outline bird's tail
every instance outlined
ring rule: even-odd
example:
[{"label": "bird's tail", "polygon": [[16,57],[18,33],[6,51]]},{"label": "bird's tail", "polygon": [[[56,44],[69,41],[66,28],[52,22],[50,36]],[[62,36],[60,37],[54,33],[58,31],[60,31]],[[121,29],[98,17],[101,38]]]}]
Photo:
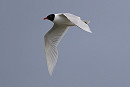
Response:
[{"label": "bird's tail", "polygon": [[89,24],[91,22],[89,21],[83,21],[87,24]]}]

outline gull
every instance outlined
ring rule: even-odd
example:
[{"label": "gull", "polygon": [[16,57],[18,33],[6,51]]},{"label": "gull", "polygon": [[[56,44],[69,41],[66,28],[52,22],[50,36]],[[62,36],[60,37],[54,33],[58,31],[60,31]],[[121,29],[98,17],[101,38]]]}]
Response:
[{"label": "gull", "polygon": [[64,35],[70,26],[76,26],[90,33],[92,33],[88,25],[89,21],[84,21],[80,19],[81,18],[77,16],[69,13],[60,13],[56,14],[51,14],[44,18],[43,19],[43,20],[47,19],[53,22],[54,24],[52,28],[45,34],[44,39],[44,45],[45,53],[47,64],[48,70],[50,75],[52,75],[53,70],[56,64],[58,57],[58,53],[57,46]]}]

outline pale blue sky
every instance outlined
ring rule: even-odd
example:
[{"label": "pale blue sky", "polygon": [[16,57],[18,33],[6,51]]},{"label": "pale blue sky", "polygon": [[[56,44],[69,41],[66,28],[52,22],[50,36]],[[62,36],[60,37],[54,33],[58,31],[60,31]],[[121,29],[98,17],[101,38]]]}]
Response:
[{"label": "pale blue sky", "polygon": [[[0,87],[130,87],[130,10],[129,12],[130,6],[130,0],[1,0],[0,3]],[[51,77],[50,76],[47,69],[45,56],[44,53],[44,40],[43,38],[46,32],[52,27],[53,23],[49,21],[41,20],[49,14],[54,13],[61,13],[63,12],[68,12],[76,15],[81,17],[81,19],[85,20],[89,20],[91,21],[89,25],[93,33],[91,34],[86,32],[82,30],[77,27],[71,27],[68,31],[65,36],[60,43],[58,47],[59,52],[59,56],[57,64]]]}]

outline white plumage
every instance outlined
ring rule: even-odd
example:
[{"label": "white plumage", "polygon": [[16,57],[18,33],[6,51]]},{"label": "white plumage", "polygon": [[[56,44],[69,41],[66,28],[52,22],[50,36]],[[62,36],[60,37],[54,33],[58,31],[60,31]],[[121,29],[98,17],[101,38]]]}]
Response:
[{"label": "white plumage", "polygon": [[45,54],[48,68],[49,73],[51,76],[54,68],[54,67],[56,64],[58,57],[58,55],[57,46],[60,41],[64,35],[65,33],[68,29],[68,27],[73,26],[77,26],[82,29],[88,32],[92,33],[88,25],[87,26],[88,22],[84,21],[81,20],[80,17],[74,15],[69,13],[61,13],[59,14],[52,14],[54,15],[54,19],[53,17],[48,17],[43,19],[48,19],[52,21],[54,24],[52,28],[45,34],[44,39]]}]

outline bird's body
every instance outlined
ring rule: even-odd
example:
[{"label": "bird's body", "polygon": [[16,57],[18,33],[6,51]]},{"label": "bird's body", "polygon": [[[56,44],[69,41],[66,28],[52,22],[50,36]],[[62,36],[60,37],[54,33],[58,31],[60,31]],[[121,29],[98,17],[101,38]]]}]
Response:
[{"label": "bird's body", "polygon": [[89,23],[86,21],[82,21],[80,18],[80,17],[74,15],[69,13],[61,13],[59,14],[51,14],[49,15],[45,18],[43,19],[47,19],[53,22],[54,24],[52,28],[46,33],[44,37],[44,41],[45,53],[47,62],[48,70],[50,74],[51,75],[53,71],[53,69],[56,64],[58,56],[58,52],[56,47],[57,47],[58,44],[64,35],[68,28],[68,27],[73,26],[77,26],[86,31],[92,33],[90,30],[90,29],[87,24]]},{"label": "bird's body", "polygon": [[70,26],[74,26],[76,24],[73,23],[63,15],[55,14],[55,19],[53,21],[54,24],[63,25]]}]

